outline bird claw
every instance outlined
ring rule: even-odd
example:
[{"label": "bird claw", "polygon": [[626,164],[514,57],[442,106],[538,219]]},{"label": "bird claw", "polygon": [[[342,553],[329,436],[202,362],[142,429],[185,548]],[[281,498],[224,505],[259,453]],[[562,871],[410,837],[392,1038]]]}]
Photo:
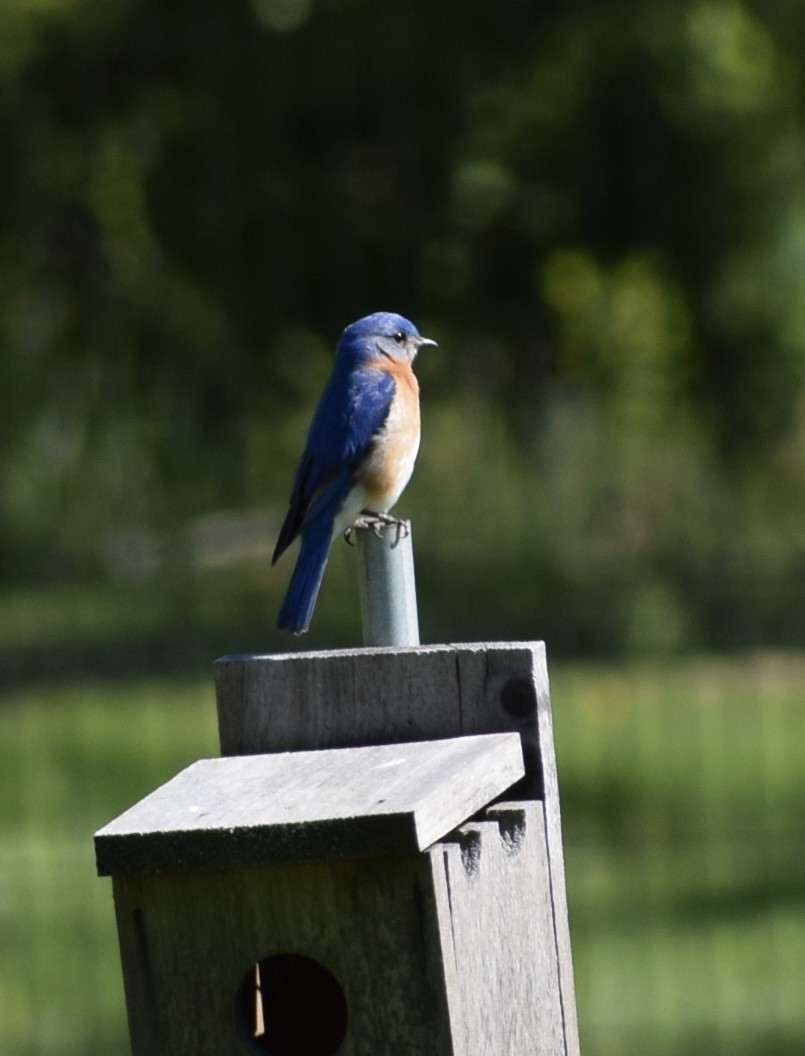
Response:
[{"label": "bird claw", "polygon": [[395,527],[395,537],[391,545],[392,549],[396,547],[402,538],[406,538],[409,534],[409,527],[406,521],[385,513],[376,513],[365,511],[358,516],[352,525],[344,531],[344,538],[349,545],[354,546],[352,539],[353,532],[357,529],[370,529],[378,539],[382,539],[386,527]]}]

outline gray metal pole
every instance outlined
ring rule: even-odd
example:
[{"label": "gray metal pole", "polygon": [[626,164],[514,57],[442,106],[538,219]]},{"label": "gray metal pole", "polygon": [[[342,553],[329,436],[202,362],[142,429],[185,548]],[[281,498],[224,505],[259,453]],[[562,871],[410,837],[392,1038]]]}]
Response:
[{"label": "gray metal pole", "polygon": [[420,645],[417,608],[411,527],[408,520],[402,526],[388,525],[356,529],[359,576],[359,584],[364,646],[415,646]]}]

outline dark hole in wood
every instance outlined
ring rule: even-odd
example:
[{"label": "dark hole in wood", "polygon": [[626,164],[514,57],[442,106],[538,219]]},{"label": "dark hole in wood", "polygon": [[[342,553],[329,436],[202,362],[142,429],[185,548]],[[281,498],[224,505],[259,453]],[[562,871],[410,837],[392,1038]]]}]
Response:
[{"label": "dark hole in wood", "polygon": [[299,954],[285,953],[263,959],[250,969],[239,986],[237,996],[237,1019],[238,1033],[250,1052],[259,1056],[334,1056],[344,1040],[348,1021],[347,1003],[343,990],[335,977],[316,960]]},{"label": "dark hole in wood", "polygon": [[522,677],[513,676],[506,682],[502,688],[500,696],[502,707],[508,714],[514,717],[524,717],[536,710],[537,702],[535,690],[532,682]]}]

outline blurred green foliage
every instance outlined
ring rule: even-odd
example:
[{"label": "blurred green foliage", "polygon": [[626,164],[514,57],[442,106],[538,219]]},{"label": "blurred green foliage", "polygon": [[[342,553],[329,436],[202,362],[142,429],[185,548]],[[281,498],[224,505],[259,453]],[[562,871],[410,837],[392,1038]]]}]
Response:
[{"label": "blurred green foliage", "polygon": [[259,546],[267,554],[309,418],[342,325],[372,309],[389,308],[412,316],[443,348],[421,361],[425,427],[420,469],[400,509],[417,521],[420,576],[433,637],[509,637],[538,630],[559,650],[665,649],[803,640],[805,573],[805,205],[804,22],[795,0],[486,2],[330,0],[6,0],[0,11],[0,473],[0,576],[6,584],[74,577],[146,577],[196,567],[187,542],[196,518],[211,511],[269,511]]}]

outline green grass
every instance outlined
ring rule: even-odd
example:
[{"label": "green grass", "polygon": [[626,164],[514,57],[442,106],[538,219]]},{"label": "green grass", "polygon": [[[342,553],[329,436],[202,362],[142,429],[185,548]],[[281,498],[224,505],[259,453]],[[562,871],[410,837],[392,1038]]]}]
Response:
[{"label": "green grass", "polygon": [[805,1032],[805,1007],[801,995],[805,972],[805,859],[802,854],[801,817],[805,788],[800,748],[805,741],[805,656],[761,655],[732,659],[620,666],[558,667],[553,674],[553,704],[566,836],[566,859],[578,1001],[585,1056],[649,1052],[757,1054],[765,1056],[801,1051]]},{"label": "green grass", "polygon": [[[554,712],[564,819],[572,936],[584,1056],[693,1056],[701,1053],[782,1056],[801,1050],[805,1032],[805,857],[802,853],[801,820],[805,789],[800,747],[805,741],[805,657],[769,655],[731,659],[597,666],[551,664]],[[110,884],[95,875],[92,832],[189,762],[217,752],[212,676],[28,684],[0,697],[0,1056],[123,1056],[128,1050]]]},{"label": "green grass", "polygon": [[87,681],[66,686],[36,685],[3,698],[0,714],[0,771],[4,775],[0,812],[0,1052],[4,1056],[67,1053],[71,1056],[113,1056],[127,1052],[126,1028],[110,884],[95,874],[92,832],[198,756],[217,753],[212,683],[186,680],[140,681]]}]

